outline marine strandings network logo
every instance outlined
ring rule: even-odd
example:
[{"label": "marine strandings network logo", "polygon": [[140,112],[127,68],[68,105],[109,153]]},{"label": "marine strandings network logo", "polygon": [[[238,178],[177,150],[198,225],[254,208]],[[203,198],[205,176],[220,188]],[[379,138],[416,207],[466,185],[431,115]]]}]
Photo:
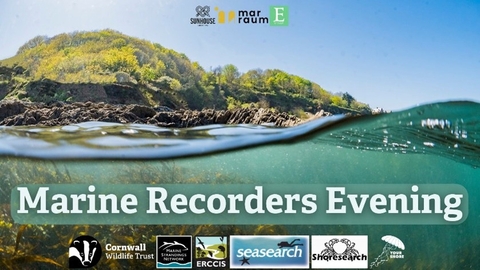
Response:
[{"label": "marine strandings network logo", "polygon": [[192,236],[187,236],[183,235],[179,236],[164,236],[160,235],[156,237],[156,247],[157,251],[156,262],[156,268],[159,269],[181,268],[183,269],[188,268],[192,268]]},{"label": "marine strandings network logo", "polygon": [[238,268],[243,269],[247,268],[256,269],[309,269],[309,236],[291,235],[283,236],[230,236],[230,269]]}]

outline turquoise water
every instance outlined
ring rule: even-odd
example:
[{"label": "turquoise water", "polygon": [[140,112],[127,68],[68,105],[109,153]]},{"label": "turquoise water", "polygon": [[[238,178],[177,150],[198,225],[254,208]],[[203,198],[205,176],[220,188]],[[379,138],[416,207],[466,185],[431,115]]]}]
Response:
[{"label": "turquoise water", "polygon": [[[188,184],[204,183],[227,184],[235,183],[264,184],[380,184],[460,184],[468,191],[469,212],[466,221],[458,225],[339,225],[275,226],[270,230],[261,230],[253,226],[219,226],[209,232],[225,233],[238,232],[243,233],[333,235],[369,235],[369,264],[380,254],[386,243],[380,239],[386,235],[394,235],[405,243],[404,259],[391,259],[377,267],[387,269],[480,269],[478,253],[480,246],[480,198],[476,193],[480,188],[480,173],[477,168],[480,164],[480,104],[471,102],[449,102],[426,105],[395,113],[361,117],[338,116],[315,120],[299,126],[287,129],[245,125],[227,127],[215,126],[178,130],[139,125],[126,125],[92,122],[56,128],[22,127],[0,127],[0,165],[4,183],[0,189],[2,206],[10,203],[10,191],[18,184],[100,183],[105,184]],[[175,227],[138,226],[126,231],[126,226],[90,226],[90,233],[97,231],[108,238],[114,227],[127,235],[143,229],[146,239],[164,229],[171,234],[193,234],[199,231],[199,226]],[[64,234],[73,234],[71,226],[32,229],[32,234],[59,230]],[[5,225],[0,233],[12,239],[4,245],[14,245],[17,225],[9,228]],[[48,258],[60,256],[62,249],[53,255],[43,251]],[[56,239],[49,239],[51,247],[58,243]],[[3,222],[12,222],[4,212]],[[37,240],[31,240],[31,246],[38,246]]]}]

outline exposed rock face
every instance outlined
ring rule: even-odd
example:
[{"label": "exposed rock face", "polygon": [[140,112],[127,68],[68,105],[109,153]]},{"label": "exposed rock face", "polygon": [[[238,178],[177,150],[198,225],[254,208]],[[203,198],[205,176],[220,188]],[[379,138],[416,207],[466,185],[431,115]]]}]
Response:
[{"label": "exposed rock face", "polygon": [[284,113],[275,113],[265,109],[242,109],[229,111],[208,109],[200,111],[185,110],[169,111],[168,108],[154,108],[142,105],[111,105],[113,104],[87,102],[83,103],[78,102],[70,104],[60,102],[56,102],[48,105],[41,103],[27,103],[16,101],[4,101],[0,103],[0,125],[5,125],[9,126],[16,125],[29,125],[52,126],[65,125],[90,121],[98,121],[124,123],[137,123],[150,124],[165,127],[171,127],[180,128],[214,124],[264,124],[268,123],[281,127],[293,126],[301,122],[300,118]]}]

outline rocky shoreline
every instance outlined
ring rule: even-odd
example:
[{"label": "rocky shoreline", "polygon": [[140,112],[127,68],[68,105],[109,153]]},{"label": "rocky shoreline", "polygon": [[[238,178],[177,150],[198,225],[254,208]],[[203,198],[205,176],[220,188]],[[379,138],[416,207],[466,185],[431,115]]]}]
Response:
[{"label": "rocky shoreline", "polygon": [[[89,121],[97,121],[121,123],[130,123],[147,124],[172,128],[182,128],[216,124],[267,124],[282,127],[293,126],[303,122],[299,117],[285,113],[273,112],[267,109],[248,108],[233,110],[223,110],[205,109],[200,111],[188,110],[171,110],[165,107],[152,107],[141,105],[114,105],[105,103],[83,102],[70,103],[54,102],[50,104],[38,103],[30,103],[18,101],[1,101],[0,106],[0,125],[11,126],[33,125],[42,126],[58,126],[79,123]],[[332,114],[322,111],[311,117],[316,118]]]}]

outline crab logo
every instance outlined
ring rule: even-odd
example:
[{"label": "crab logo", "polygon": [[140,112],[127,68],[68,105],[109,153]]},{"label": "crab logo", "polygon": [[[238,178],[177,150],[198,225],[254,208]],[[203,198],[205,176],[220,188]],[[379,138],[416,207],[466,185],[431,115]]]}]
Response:
[{"label": "crab logo", "polygon": [[336,236],[320,235],[318,236],[312,236],[312,269],[344,268],[357,269],[368,268],[368,236],[364,235],[338,235]]},{"label": "crab logo", "polygon": [[98,241],[94,238],[87,235],[86,235],[75,238],[70,245],[69,252],[69,268],[89,268],[95,266],[99,261],[102,255],[102,250],[101,246]]},{"label": "crab logo", "polygon": [[340,240],[336,238],[330,240],[324,244],[326,248],[327,249],[322,250],[321,255],[324,256],[333,256],[337,255],[354,256],[359,255],[359,254],[358,250],[354,249],[355,243],[345,238],[344,238]]}]

